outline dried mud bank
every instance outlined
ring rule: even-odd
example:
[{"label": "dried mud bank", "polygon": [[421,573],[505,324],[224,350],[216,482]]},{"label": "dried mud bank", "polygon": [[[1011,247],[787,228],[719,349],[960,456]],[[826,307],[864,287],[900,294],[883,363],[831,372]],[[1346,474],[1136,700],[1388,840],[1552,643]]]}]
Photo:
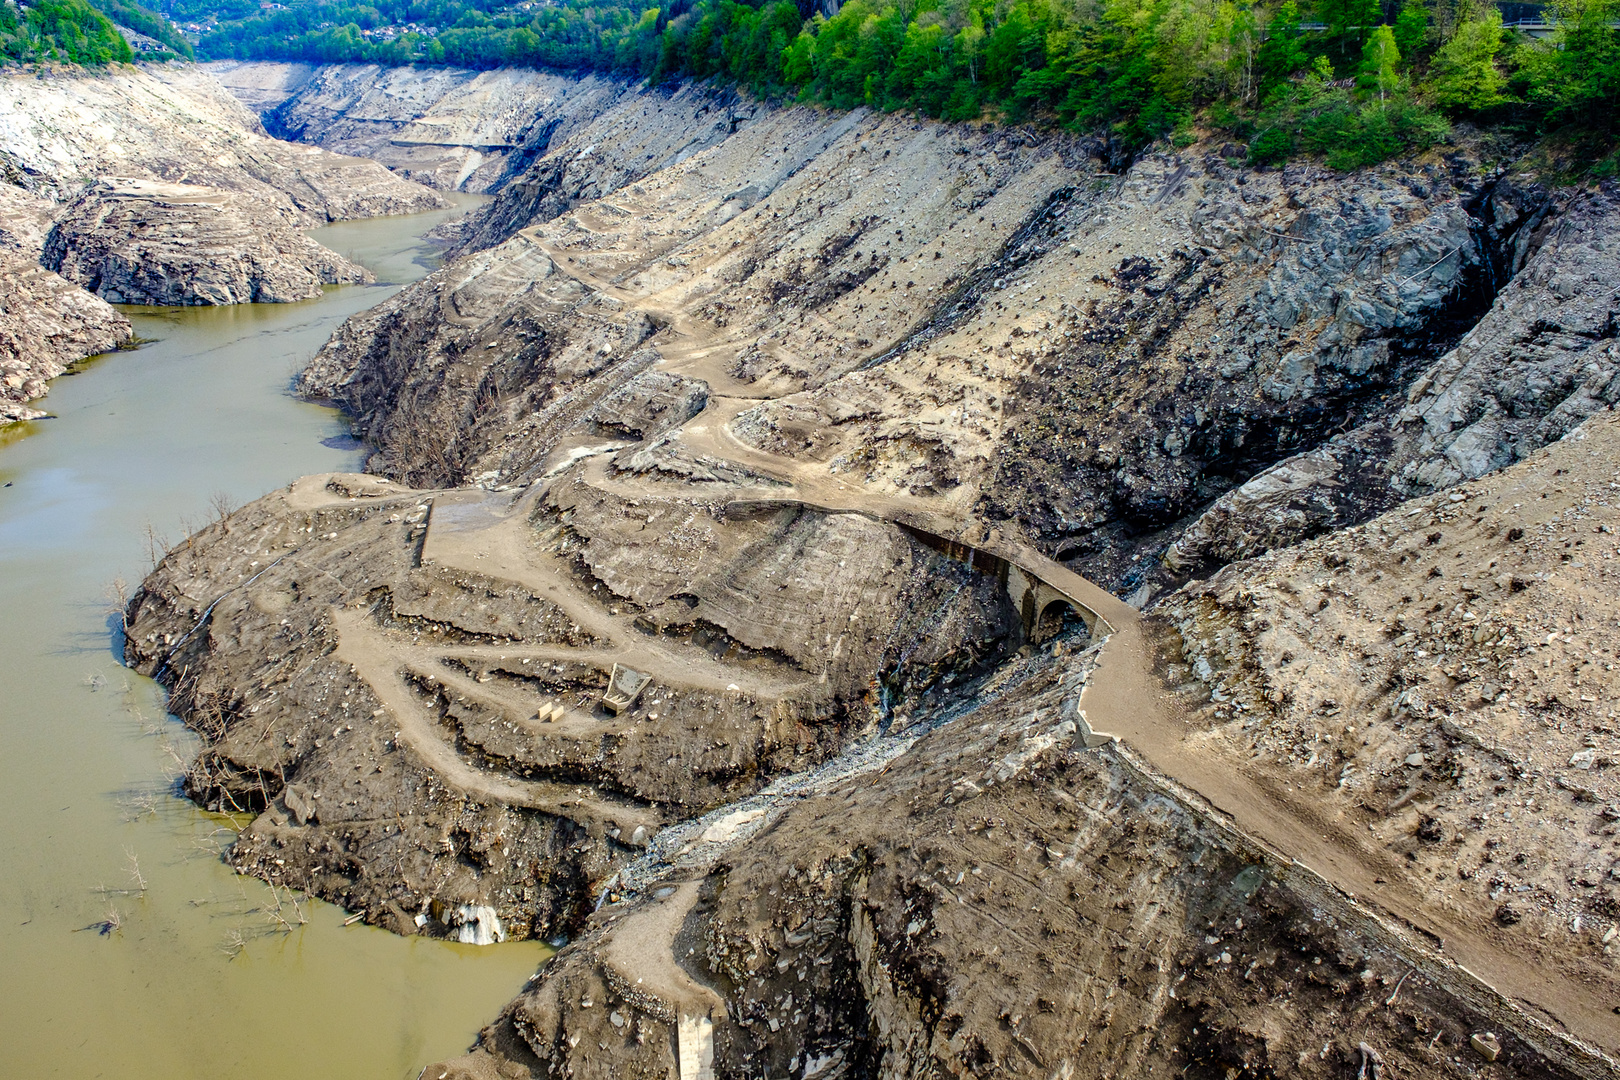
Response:
[{"label": "dried mud bank", "polygon": [[[1545,884],[1570,871],[1601,879],[1604,817],[1543,817],[1535,868],[1475,893],[1447,885],[1457,844],[1438,808],[1512,794],[1502,760],[1537,761],[1550,734],[1529,723],[1476,738],[1437,701],[1467,680],[1399,665],[1425,632],[1461,646],[1483,592],[1443,598],[1431,551],[1483,484],[1542,486],[1542,467],[1611,425],[1614,192],[1555,190],[1456,153],[1354,174],[1233,169],[1219,147],[1148,156],[1117,173],[1104,144],[1049,133],[784,109],[688,89],[623,92],[567,119],[462,237],[461,257],[342,328],[300,377],[301,390],[349,409],[379,476],[310,477],[216,524],[167,557],[129,608],[129,661],[175,686],[175,707],[208,741],[187,785],[199,801],[258,813],[230,855],[240,869],[331,897],[398,931],[460,936],[487,912],[509,934],[575,938],[447,1076],[750,1076],[1403,1074],[1613,1076],[1620,1029],[1606,902]],[[1376,569],[1409,625],[1393,634],[1355,605],[1373,555],[1340,555],[1379,513]],[[1560,791],[1601,804],[1602,731],[1573,726]],[[652,675],[640,699],[618,716],[598,704],[615,664]],[[1242,599],[1289,559],[1293,588]],[[1545,776],[1515,817],[1550,806]],[[1301,607],[1305,574],[1333,603]]]},{"label": "dried mud bank", "polygon": [[309,240],[297,231],[329,221],[419,211],[444,205],[439,195],[393,175],[377,164],[266,138],[258,121],[208,76],[184,65],[120,68],[103,73],[45,67],[0,75],[0,322],[0,423],[47,415],[27,403],[44,395],[47,382],[79,359],[110,350],[130,337],[129,321],[104,301],[161,304],[281,302],[311,298],[324,283],[369,281],[366,271]]}]

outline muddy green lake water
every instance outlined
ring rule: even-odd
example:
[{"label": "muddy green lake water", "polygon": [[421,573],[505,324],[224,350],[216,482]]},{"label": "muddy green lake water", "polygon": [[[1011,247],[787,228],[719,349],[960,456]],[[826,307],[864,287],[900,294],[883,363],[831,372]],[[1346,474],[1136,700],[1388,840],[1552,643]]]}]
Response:
[{"label": "muddy green lake water", "polygon": [[239,1078],[413,1078],[424,1063],[462,1051],[547,955],[536,942],[482,948],[400,937],[362,925],[344,926],[344,911],[318,902],[280,900],[287,931],[270,918],[278,904],[265,884],[235,875],[219,858],[233,822],[200,810],[178,793],[179,761],[193,754],[196,740],[166,712],[160,688],[122,667],[112,599],[120,579],[133,589],[150,566],[148,531],[174,542],[209,516],[217,492],[239,504],[307,473],[358,468],[362,459],[337,412],[293,399],[290,378],[347,316],[371,306],[426,272],[431,249],[420,237],[449,212],[341,224],[313,233],[322,243],[369,266],[386,285],[337,288],[306,304],[183,309],[128,308],[138,335],[156,343],[96,360],[54,383],[44,405],[56,418],[0,430],[0,901],[0,1077]]}]

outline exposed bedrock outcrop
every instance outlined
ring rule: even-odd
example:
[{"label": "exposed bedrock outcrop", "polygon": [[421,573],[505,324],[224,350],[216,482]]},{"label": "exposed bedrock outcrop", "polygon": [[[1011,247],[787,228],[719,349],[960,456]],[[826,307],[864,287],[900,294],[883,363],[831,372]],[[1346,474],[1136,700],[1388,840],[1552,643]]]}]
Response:
[{"label": "exposed bedrock outcrop", "polygon": [[1367,517],[1406,498],[1484,476],[1559,438],[1588,417],[1620,402],[1620,352],[1615,341],[1620,310],[1620,261],[1610,235],[1620,214],[1620,193],[1608,185],[1591,192],[1552,192],[1503,181],[1490,190],[1475,228],[1492,263],[1476,288],[1498,287],[1492,306],[1453,348],[1406,387],[1400,407],[1279,464],[1223,496],[1172,545],[1166,559],[1175,567],[1215,565],[1260,553]]},{"label": "exposed bedrock outcrop", "polygon": [[138,304],[183,305],[297,301],[319,296],[322,284],[359,283],[375,280],[369,272],[298,232],[299,216],[289,208],[267,207],[248,196],[219,189],[136,180],[101,180],[94,183],[59,215],[43,246],[43,265],[110,302]]},{"label": "exposed bedrock outcrop", "polygon": [[108,304],[41,266],[37,260],[55,208],[51,203],[10,184],[0,183],[0,423],[39,418],[45,413],[26,404],[45,395],[47,382],[81,359],[110,350],[131,337],[130,321]]},{"label": "exposed bedrock outcrop", "polygon": [[[576,399],[630,374],[627,357],[646,348],[742,397],[770,398],[727,420],[737,440],[896,495],[944,499],[1010,526],[1097,579],[1127,591],[1373,514],[1412,493],[1512,459],[1511,445],[1534,446],[1608,392],[1601,344],[1612,298],[1600,233],[1614,206],[1607,193],[1558,193],[1520,177],[1482,174],[1462,155],[1342,176],[1308,166],[1256,171],[1230,168],[1217,153],[1148,156],[1120,177],[1103,176],[1092,144],[1061,134],[955,128],[884,116],[775,109],[689,91],[632,94],[552,146],[465,231],[473,252],[341,331],[303,377],[306,392],[343,403],[382,451],[374,468],[434,484],[491,472],[512,480],[548,453]],[[1583,316],[1582,329],[1535,328],[1555,286]],[[1158,557],[1190,528],[1161,571]]]}]

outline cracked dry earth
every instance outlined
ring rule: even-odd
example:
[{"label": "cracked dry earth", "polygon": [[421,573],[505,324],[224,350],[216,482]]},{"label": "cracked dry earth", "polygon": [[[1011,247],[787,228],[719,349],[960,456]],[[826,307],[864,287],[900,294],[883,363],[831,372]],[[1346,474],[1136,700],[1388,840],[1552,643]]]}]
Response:
[{"label": "cracked dry earth", "polygon": [[[1070,136],[762,107],[692,88],[620,95],[547,148],[464,232],[461,257],[343,328],[302,375],[302,390],[343,404],[377,449],[370,475],[308,477],[215,523],[166,557],[129,608],[129,660],[174,686],[174,707],[207,741],[186,785],[203,805],[253,816],[228,856],[239,869],[329,898],[399,932],[461,936],[486,908],[507,935],[570,938],[465,1058],[428,1067],[442,1077],[1362,1075],[1613,1076],[1620,1032],[1607,861],[1612,692],[1568,650],[1606,647],[1600,526],[1614,473],[1612,193],[1556,191],[1454,154],[1354,175],[1233,170],[1216,147],[1119,166]],[[599,704],[615,663],[652,676],[633,708],[614,716]]]}]

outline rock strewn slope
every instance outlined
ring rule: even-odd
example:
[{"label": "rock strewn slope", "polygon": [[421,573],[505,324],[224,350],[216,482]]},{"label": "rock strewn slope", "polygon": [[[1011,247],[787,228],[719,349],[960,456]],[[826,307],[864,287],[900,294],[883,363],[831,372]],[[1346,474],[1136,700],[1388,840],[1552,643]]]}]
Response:
[{"label": "rock strewn slope", "polygon": [[10,184],[0,184],[0,424],[38,418],[46,414],[26,404],[46,394],[46,383],[80,359],[112,349],[131,336],[130,322],[105,301],[84,291],[39,265],[38,257],[55,208],[47,201]]},{"label": "rock strewn slope", "polygon": [[1514,467],[1442,494],[1422,498],[1359,526],[1228,567],[1208,581],[1188,585],[1151,610],[1175,628],[1176,677],[1212,695],[1191,722],[1203,754],[1326,820],[1345,824],[1383,863],[1391,886],[1427,896],[1457,921],[1552,969],[1598,1011],[1620,1003],[1614,942],[1620,918],[1620,792],[1616,708],[1620,698],[1614,601],[1620,582],[1614,536],[1620,532],[1620,417],[1606,411]]},{"label": "rock strewn slope", "polygon": [[108,301],[119,303],[173,305],[290,302],[318,297],[322,285],[374,281],[372,274],[299,233],[296,216],[260,206],[249,197],[217,189],[134,180],[103,180],[93,184],[59,215],[44,245],[43,265]]},{"label": "rock strewn slope", "polygon": [[[829,367],[847,371],[913,324],[980,263],[991,260],[1009,232],[1068,178],[1067,156],[1085,160],[1067,139],[1044,145],[1016,132],[957,129],[859,113],[834,118],[812,109],[760,110],[753,119],[694,90],[673,95],[647,93],[621,103],[552,151],[471,225],[472,233],[510,237],[453,263],[376,310],[350,321],[314,361],[300,384],[309,393],[342,401],[380,446],[394,473],[423,483],[494,470],[515,478],[546,457],[581,398],[606,392],[636,371],[626,360],[652,345],[682,372],[723,392],[755,396],[792,392]],[[894,397],[896,412],[935,414],[909,384]],[[449,435],[425,458],[411,429],[418,424]],[[763,354],[783,361],[754,387],[748,370]],[[1000,153],[1021,165],[986,175],[981,158]],[[923,264],[911,271],[906,253],[928,244]],[[541,223],[512,232],[538,208]]]},{"label": "rock strewn slope", "polygon": [[[713,1076],[1035,1077],[1205,1075],[1353,1076],[1376,1058],[1382,1075],[1607,1076],[1608,1062],[1528,1021],[1419,939],[1222,824],[1206,804],[1145,771],[1130,753],[1082,746],[1068,707],[1085,682],[1084,657],[1039,656],[1012,667],[1001,690],[888,764],[784,802],[750,843],[713,843],[642,896],[606,905],[488,1030],[470,1056],[429,1066],[429,1075],[465,1080],[484,1076],[666,1077],[712,1058]],[[1489,1034],[1495,1062],[1489,1065],[1470,1040]]]},{"label": "rock strewn slope", "polygon": [[[1482,177],[1461,157],[1388,166],[1347,177],[1300,165],[1283,171],[1232,169],[1215,153],[1148,156],[1119,178],[1104,177],[1083,140],[1016,130],[969,131],[889,117],[774,110],[688,92],[630,95],[552,147],[465,231],[470,245],[488,245],[344,328],[303,377],[306,392],[342,401],[384,451],[376,467],[432,484],[494,472],[512,480],[546,454],[583,379],[596,386],[640,347],[733,396],[772,399],[727,418],[728,436],[887,496],[933,498],[1011,525],[1086,573],[1121,588],[1160,587],[1204,566],[1364,517],[1454,475],[1444,463],[1511,412],[1532,449],[1543,417],[1576,416],[1606,391],[1579,389],[1573,368],[1602,358],[1602,329],[1611,305],[1602,254],[1585,254],[1613,214],[1607,194],[1575,198],[1514,177]],[[1559,337],[1600,343],[1576,364],[1576,348],[1526,383],[1508,341],[1531,331],[1523,291],[1542,275],[1588,291],[1592,329]],[[1451,347],[1466,356],[1469,386],[1515,377],[1524,383],[1468,438],[1418,436],[1405,402],[1450,379]],[[413,432],[423,424],[453,436],[425,442]]]}]

